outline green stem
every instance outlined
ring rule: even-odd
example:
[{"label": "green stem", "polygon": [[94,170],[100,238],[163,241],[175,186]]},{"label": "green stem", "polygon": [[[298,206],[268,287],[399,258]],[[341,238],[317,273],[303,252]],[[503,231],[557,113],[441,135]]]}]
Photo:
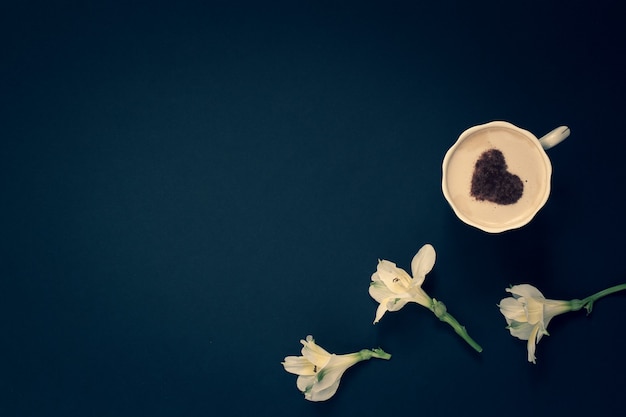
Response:
[{"label": "green stem", "polygon": [[391,354],[387,353],[383,349],[379,348],[374,348],[376,349],[368,350],[370,349],[364,349],[362,350],[357,354],[361,356],[361,360],[368,360],[373,357],[376,358],[388,360],[391,358]]},{"label": "green stem", "polygon": [[598,292],[581,300],[572,300],[573,309],[574,311],[579,310],[583,307],[587,310],[587,314],[591,313],[593,307],[593,303],[599,299],[613,293],[621,291],[626,289],[626,283],[624,284],[617,285]]},{"label": "green stem", "polygon": [[465,327],[460,324],[454,317],[447,312],[447,309],[444,303],[433,298],[433,303],[431,309],[438,318],[442,321],[450,325],[458,335],[462,337],[467,343],[479,353],[483,350],[481,346],[475,341],[470,337]]}]

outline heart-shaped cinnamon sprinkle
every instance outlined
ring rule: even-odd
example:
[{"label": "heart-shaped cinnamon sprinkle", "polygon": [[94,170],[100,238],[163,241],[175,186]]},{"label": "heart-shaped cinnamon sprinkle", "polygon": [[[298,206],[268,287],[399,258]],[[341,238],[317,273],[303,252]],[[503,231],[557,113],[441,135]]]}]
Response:
[{"label": "heart-shaped cinnamon sprinkle", "polygon": [[517,202],[523,194],[524,186],[522,181],[519,176],[508,172],[506,162],[503,153],[497,149],[491,149],[482,153],[476,163],[471,183],[471,195],[481,201],[488,201],[503,205],[509,205]]}]

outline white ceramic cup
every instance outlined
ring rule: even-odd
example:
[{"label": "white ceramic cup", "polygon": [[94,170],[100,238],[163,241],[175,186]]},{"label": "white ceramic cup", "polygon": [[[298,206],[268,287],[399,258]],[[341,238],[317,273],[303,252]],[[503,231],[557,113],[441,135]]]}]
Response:
[{"label": "white ceramic cup", "polygon": [[[496,233],[519,228],[527,224],[545,204],[550,194],[552,165],[545,151],[561,142],[569,136],[571,130],[566,126],[560,126],[539,139],[530,132],[504,121],[494,121],[489,123],[472,127],[463,132],[446,154],[442,166],[442,190],[445,197],[459,219],[470,225],[490,233]],[[502,199],[484,199],[482,195],[476,193],[477,182],[472,183],[479,168],[477,162],[486,160],[485,152],[493,154],[492,149],[500,151],[506,165],[507,179],[517,177],[516,186],[524,188],[515,197],[515,202],[509,201],[502,203]],[[498,175],[493,174],[493,181],[498,182]]]}]

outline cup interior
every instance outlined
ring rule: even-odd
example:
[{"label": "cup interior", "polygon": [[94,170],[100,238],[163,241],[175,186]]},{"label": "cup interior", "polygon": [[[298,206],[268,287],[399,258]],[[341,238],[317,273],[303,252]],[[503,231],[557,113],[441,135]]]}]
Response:
[{"label": "cup interior", "polygon": [[[538,140],[534,135],[507,122],[492,122],[483,125],[475,126],[462,133],[457,141],[449,150],[444,159],[443,166],[442,189],[445,197],[459,218],[468,224],[491,233],[496,233],[521,227],[529,222],[548,200],[552,169],[550,161]],[[500,151],[504,158],[507,172],[519,178],[523,187],[522,195],[513,203],[508,202],[504,204],[478,198],[472,194],[472,179],[476,171],[476,163],[486,152],[494,149]]]}]

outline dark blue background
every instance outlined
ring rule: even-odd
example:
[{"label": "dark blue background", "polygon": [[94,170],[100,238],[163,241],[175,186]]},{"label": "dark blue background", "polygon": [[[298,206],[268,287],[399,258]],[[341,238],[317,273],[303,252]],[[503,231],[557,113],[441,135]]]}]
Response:
[{"label": "dark blue background", "polygon": [[[623,238],[626,228],[623,204],[625,133],[625,29],[617,1],[456,2],[364,1],[24,2],[1,6],[0,151],[0,416],[51,416],[362,415],[608,415],[624,405],[626,293],[599,301],[590,317],[581,312],[555,318],[537,349],[538,365],[526,363],[526,344],[510,336],[496,306],[508,285],[529,282],[554,299],[580,298],[626,280]],[[492,236],[459,222],[440,193],[440,165],[445,153],[465,128],[492,120],[508,120],[540,136],[560,124],[570,125],[572,137],[549,152],[554,168],[552,197],[527,228]],[[478,355],[422,306],[410,305],[372,326],[376,304],[366,292],[379,257],[408,269],[413,254],[426,242],[434,244],[439,257],[423,288],[442,301],[485,349]],[[337,395],[326,403],[307,403],[279,362],[300,352],[299,340],[309,333],[327,350],[339,353],[380,346],[394,356],[389,362],[374,359],[347,371]]]}]

